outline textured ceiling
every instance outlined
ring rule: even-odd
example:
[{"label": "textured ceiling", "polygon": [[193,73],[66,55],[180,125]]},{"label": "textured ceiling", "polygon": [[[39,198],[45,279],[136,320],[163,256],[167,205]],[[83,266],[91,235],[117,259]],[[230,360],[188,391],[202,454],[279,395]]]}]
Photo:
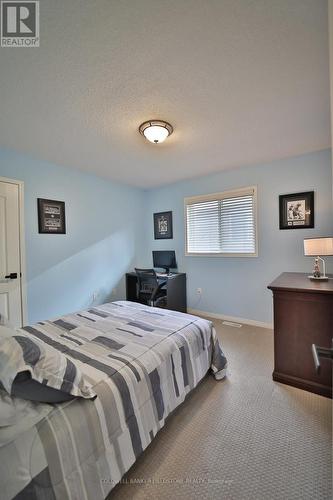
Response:
[{"label": "textured ceiling", "polygon": [[[0,48],[0,145],[28,153],[45,160],[77,168],[138,186],[149,187],[224,169],[282,158],[330,147],[327,0],[41,0],[40,5],[41,48]],[[174,134],[162,145],[149,144],[138,132],[139,123],[152,118],[165,119],[174,126]]]}]

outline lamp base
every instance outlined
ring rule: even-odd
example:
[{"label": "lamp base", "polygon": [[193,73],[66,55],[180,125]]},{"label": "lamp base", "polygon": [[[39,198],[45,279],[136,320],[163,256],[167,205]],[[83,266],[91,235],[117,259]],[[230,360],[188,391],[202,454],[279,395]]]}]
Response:
[{"label": "lamp base", "polygon": [[328,281],[329,278],[327,276],[315,277],[313,275],[309,275],[308,278],[313,281],[319,281],[323,282],[324,281]]}]

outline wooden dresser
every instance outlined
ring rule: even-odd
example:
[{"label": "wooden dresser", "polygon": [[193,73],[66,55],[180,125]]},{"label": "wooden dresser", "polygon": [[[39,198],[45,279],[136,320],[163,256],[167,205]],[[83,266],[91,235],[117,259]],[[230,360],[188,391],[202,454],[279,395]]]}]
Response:
[{"label": "wooden dresser", "polygon": [[267,287],[273,291],[274,313],[274,363],[273,380],[328,397],[332,397],[332,364],[330,360],[326,359],[321,360],[321,371],[319,376],[316,372],[311,348],[312,344],[328,348],[332,347],[333,327],[333,279],[323,282],[316,282],[309,280],[306,273],[283,273]]}]

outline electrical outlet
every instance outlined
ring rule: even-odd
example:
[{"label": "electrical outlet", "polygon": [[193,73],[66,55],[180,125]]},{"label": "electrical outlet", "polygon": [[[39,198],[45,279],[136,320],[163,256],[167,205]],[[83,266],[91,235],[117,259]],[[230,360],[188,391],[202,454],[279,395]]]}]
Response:
[{"label": "electrical outlet", "polygon": [[117,294],[117,288],[115,288],[117,287],[113,288],[111,294],[112,296],[116,296]]},{"label": "electrical outlet", "polygon": [[196,289],[196,293],[199,295],[202,295],[202,287],[201,289],[200,287]]},{"label": "electrical outlet", "polygon": [[96,301],[99,295],[99,292],[98,291],[94,291],[92,295],[92,298],[93,302]]}]

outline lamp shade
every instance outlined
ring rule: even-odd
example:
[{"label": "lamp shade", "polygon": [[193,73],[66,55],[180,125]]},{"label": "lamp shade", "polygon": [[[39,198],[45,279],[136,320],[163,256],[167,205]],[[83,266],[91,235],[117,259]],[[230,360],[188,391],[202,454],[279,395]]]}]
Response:
[{"label": "lamp shade", "polygon": [[164,141],[168,136],[169,134],[168,130],[165,127],[157,125],[156,126],[152,126],[148,127],[143,131],[144,135],[150,142],[155,143],[160,143]]},{"label": "lamp shade", "polygon": [[318,256],[333,255],[333,237],[325,237],[323,238],[304,239],[304,254],[307,256]]},{"label": "lamp shade", "polygon": [[149,141],[156,144],[162,143],[168,136],[172,134],[173,128],[169,123],[162,120],[149,120],[149,121],[142,123],[139,128],[139,132]]}]

